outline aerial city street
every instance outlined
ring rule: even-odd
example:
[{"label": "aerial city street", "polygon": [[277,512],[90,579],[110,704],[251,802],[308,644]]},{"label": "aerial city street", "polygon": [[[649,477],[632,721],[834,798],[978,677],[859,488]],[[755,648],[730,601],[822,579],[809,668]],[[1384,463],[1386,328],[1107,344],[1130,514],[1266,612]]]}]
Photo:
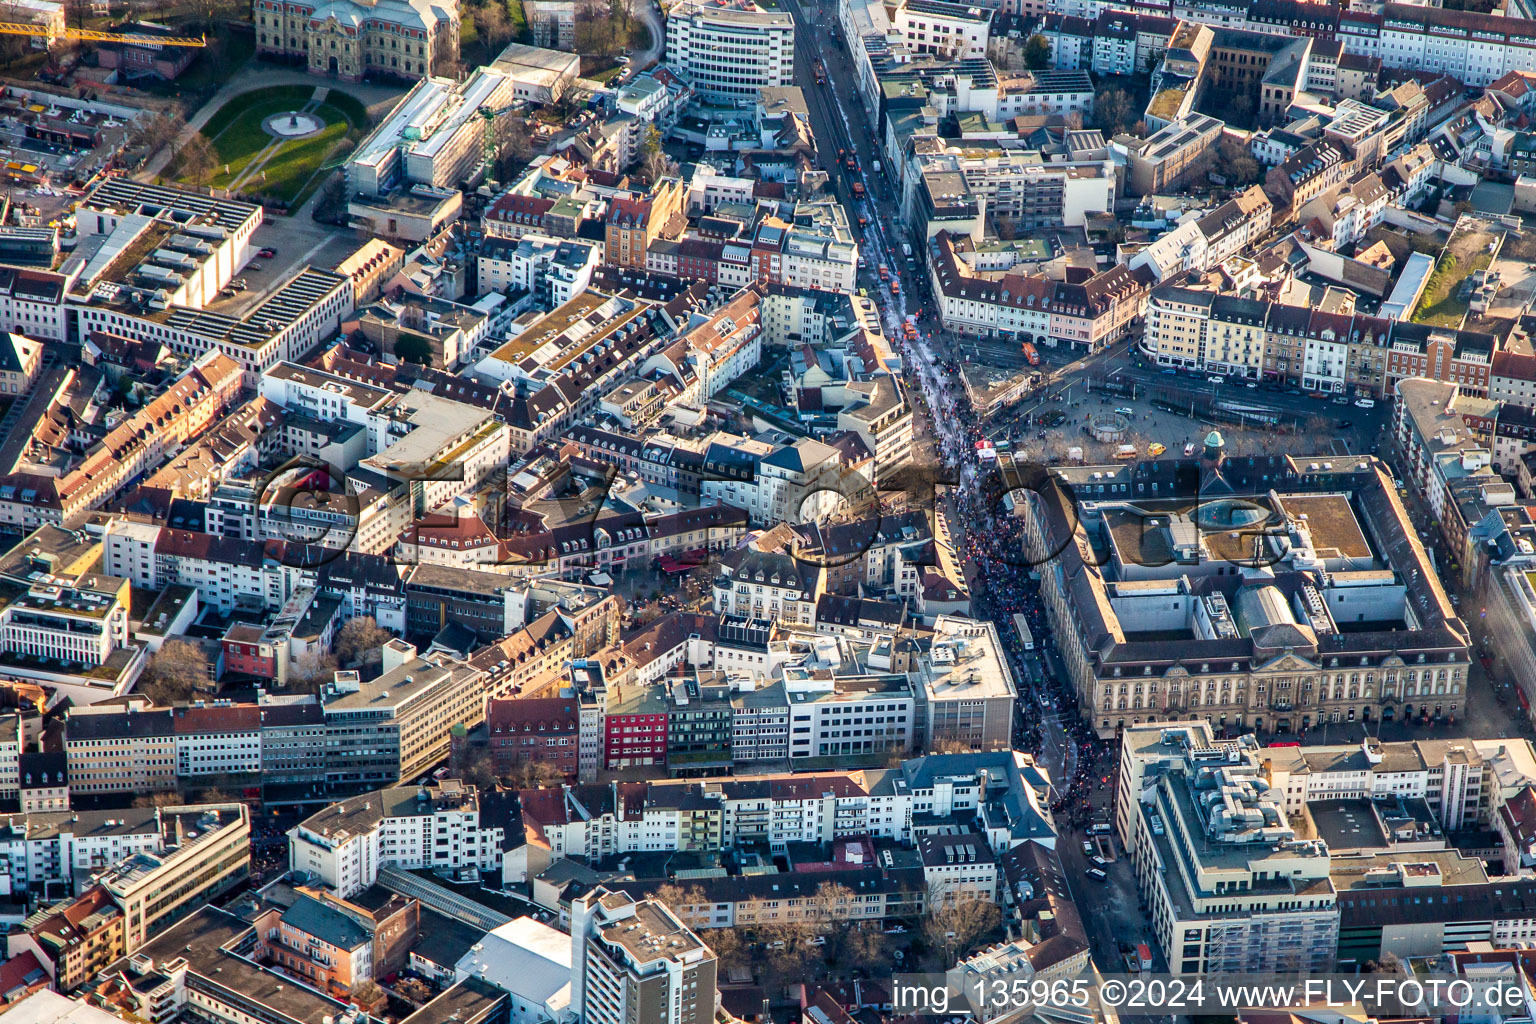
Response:
[{"label": "aerial city street", "polygon": [[7,1024],[946,1024],[1174,1024],[1530,1024],[1536,985],[1536,8],[1525,0],[200,0],[0,0],[0,920],[0,1014]]}]

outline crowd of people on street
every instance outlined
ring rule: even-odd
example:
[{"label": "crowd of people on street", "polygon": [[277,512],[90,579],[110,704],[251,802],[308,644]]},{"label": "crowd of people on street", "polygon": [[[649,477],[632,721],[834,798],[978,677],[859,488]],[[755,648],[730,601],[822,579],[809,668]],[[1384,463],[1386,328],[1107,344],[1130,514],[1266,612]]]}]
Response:
[{"label": "crowd of people on street", "polygon": [[[1039,649],[1041,672],[1031,671],[1024,652],[1016,642],[1012,660],[1020,697],[1014,736],[1015,746],[1043,758],[1057,780],[1058,796],[1051,809],[1066,823],[1085,828],[1095,815],[1094,793],[1102,793],[1101,803],[1112,799],[1115,753],[1113,745],[1100,739],[1076,710],[1076,699],[1068,683],[1054,672],[1042,653],[1052,647],[1052,636],[1041,599],[1038,568],[1031,565],[1024,551],[1023,518],[1012,514],[994,499],[998,488],[984,486],[986,474],[998,472],[996,462],[983,459],[977,446],[986,437],[953,362],[937,359],[925,334],[902,344],[903,364],[913,369],[910,380],[919,389],[939,455],[961,485],[950,490],[954,517],[964,535],[959,539],[971,589],[973,615],[995,622],[1000,633],[1012,632],[1012,615],[1022,614]],[[1060,764],[1047,754],[1060,750]]]}]

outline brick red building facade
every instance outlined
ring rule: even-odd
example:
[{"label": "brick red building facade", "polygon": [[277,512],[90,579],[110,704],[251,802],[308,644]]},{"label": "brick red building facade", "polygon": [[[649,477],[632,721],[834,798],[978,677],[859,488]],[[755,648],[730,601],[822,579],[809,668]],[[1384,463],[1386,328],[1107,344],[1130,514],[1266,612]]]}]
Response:
[{"label": "brick red building facade", "polygon": [[488,702],[486,716],[488,747],[498,775],[508,775],[520,764],[533,761],[549,764],[571,779],[577,776],[580,714],[577,702],[571,698],[552,697],[548,698],[492,699]]}]

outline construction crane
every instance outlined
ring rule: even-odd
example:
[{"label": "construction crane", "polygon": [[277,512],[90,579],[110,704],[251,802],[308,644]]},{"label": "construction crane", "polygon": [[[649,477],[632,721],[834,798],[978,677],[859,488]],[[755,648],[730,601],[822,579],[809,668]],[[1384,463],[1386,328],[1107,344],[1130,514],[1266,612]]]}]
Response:
[{"label": "construction crane", "polygon": [[485,170],[486,184],[494,190],[495,182],[497,150],[496,122],[498,118],[523,108],[525,104],[521,103],[497,109],[486,106],[479,107],[479,113],[482,119],[482,165]]},{"label": "construction crane", "polygon": [[85,41],[127,43],[157,46],[206,47],[206,37],[183,37],[130,33],[118,33],[90,30],[65,28],[61,31],[42,25],[33,24],[0,22],[0,34],[30,36],[46,38],[50,43],[59,38]]}]

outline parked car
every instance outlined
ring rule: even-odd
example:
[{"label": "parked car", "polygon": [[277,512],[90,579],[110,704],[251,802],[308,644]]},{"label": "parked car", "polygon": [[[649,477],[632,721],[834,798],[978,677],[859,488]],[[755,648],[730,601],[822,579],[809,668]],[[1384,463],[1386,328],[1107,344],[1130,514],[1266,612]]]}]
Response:
[{"label": "parked car", "polygon": [[1211,375],[1207,377],[1207,381],[1214,384],[1221,384],[1225,383],[1225,378],[1215,375]]},{"label": "parked car", "polygon": [[277,250],[270,247],[264,247],[257,252],[257,256],[264,259],[269,259],[277,257]]},{"label": "parked car", "polygon": [[1103,882],[1107,880],[1107,873],[1101,869],[1094,867],[1087,869],[1085,873],[1090,877],[1097,881]]},{"label": "parked car", "polygon": [[1096,851],[1092,842],[1086,840],[1081,843],[1085,856],[1091,857],[1096,855]]}]

